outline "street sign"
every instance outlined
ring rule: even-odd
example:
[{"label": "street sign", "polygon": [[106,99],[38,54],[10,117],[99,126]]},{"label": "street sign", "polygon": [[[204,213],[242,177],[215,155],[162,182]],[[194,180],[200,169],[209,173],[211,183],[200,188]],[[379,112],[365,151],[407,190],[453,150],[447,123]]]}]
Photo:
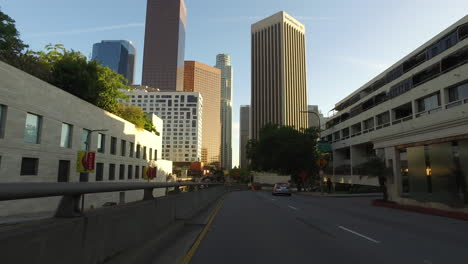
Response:
[{"label": "street sign", "polygon": [[80,173],[86,173],[84,172],[93,173],[95,170],[95,158],[96,152],[94,151],[78,151],[77,156],[77,158],[76,171]]},{"label": "street sign", "polygon": [[328,142],[318,142],[317,145],[318,150],[323,153],[333,152],[332,151],[332,147],[330,143]]}]

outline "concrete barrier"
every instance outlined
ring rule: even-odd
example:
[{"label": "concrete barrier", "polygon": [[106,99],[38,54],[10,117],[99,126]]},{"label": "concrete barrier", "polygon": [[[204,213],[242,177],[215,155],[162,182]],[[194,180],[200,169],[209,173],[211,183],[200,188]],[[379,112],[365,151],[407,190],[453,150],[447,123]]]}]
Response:
[{"label": "concrete barrier", "polygon": [[[173,223],[177,220],[190,218],[196,213],[216,200],[226,191],[223,185],[202,190],[157,198],[153,200],[134,202],[119,206],[100,209],[88,212],[85,216],[76,218],[53,218],[22,223],[10,226],[0,226],[0,256],[1,262],[6,264],[13,263],[24,264],[41,263],[87,263],[91,264],[109,262],[114,257],[125,255],[126,251],[145,246],[148,241],[153,241]],[[139,256],[138,259],[145,259],[145,256]],[[140,263],[136,260],[131,263]]]}]

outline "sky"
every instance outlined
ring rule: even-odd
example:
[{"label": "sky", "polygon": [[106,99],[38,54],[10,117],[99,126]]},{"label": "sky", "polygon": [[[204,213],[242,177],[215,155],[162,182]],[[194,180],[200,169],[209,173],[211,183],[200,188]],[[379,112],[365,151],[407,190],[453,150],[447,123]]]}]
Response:
[{"label": "sky", "polygon": [[[446,28],[468,14],[468,1],[463,0],[307,0],[186,0],[187,12],[187,31],[185,49],[185,59],[198,61],[214,66],[217,53],[230,53],[234,72],[233,125],[233,166],[238,164],[238,151],[239,117],[240,105],[250,104],[250,25],[279,11],[285,11],[303,23],[306,29],[308,102],[318,106],[326,116],[336,103]],[[123,39],[133,41],[137,49],[137,58],[136,83],[140,83],[143,49],[146,0],[82,0],[78,1],[66,0],[0,0],[0,9],[15,20],[22,40],[34,50],[41,50],[47,43],[64,44],[66,48],[78,51],[90,57],[93,43],[103,40]]]}]

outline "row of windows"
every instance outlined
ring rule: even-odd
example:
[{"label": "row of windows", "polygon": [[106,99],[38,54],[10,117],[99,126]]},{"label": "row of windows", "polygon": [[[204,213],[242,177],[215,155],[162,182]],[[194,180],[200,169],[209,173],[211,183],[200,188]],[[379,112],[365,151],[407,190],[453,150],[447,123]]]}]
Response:
[{"label": "row of windows", "polygon": [[[126,171],[126,165],[120,163],[119,167],[118,178],[120,180],[131,179],[135,178],[136,179],[143,178],[146,168],[145,166],[134,165],[128,165]],[[23,157],[21,161],[20,174],[22,176],[37,176],[39,172],[39,158]],[[107,179],[105,179],[104,172],[104,163],[97,162],[95,170],[95,181],[100,181],[107,180],[111,181],[116,180],[117,175],[116,168],[116,164],[108,164],[109,168],[108,172]],[[70,182],[70,160],[59,160],[57,178],[57,182]]]},{"label": "row of windows", "polygon": [[[32,144],[40,144],[42,129],[42,116],[27,112],[24,130],[24,142]],[[73,130],[73,124],[62,123],[60,141],[60,147],[67,148],[72,148]],[[80,145],[81,150],[90,150],[91,136],[92,130],[83,129],[81,135]],[[0,137],[3,137],[5,129],[7,109],[6,105],[0,105]],[[99,133],[97,143],[97,151],[101,153],[105,153],[106,147],[106,135],[102,133]],[[110,137],[110,144],[109,153],[113,155],[117,155],[117,145],[118,139],[115,137]],[[141,147],[138,143],[135,157],[139,159],[143,151],[142,159],[146,159],[147,155],[147,147],[145,146]],[[127,146],[127,141],[122,139],[120,142],[120,156],[126,156]],[[129,142],[129,157],[133,157],[135,151],[133,142]],[[149,148],[149,159],[152,160],[154,152],[154,158],[157,159],[157,148],[153,152],[152,148]]]},{"label": "row of windows", "polygon": [[390,99],[392,99],[405,93],[426,82],[458,67],[468,62],[468,46],[466,46],[461,49],[445,57],[440,61],[426,68],[406,79],[396,84],[390,88],[388,92],[383,92],[356,106],[350,109],[350,113],[344,113],[326,123],[326,128],[329,128],[348,119],[368,110]]},{"label": "row of windows", "polygon": [[421,64],[433,58],[444,51],[455,45],[460,41],[468,37],[468,23],[467,23],[460,26],[453,31],[434,42],[433,44],[418,54],[410,58],[378,80],[365,89],[360,93],[354,96],[336,107],[336,110],[340,111],[352,105],[369,94],[377,90],[387,84],[397,79],[407,72]]},{"label": "row of windows", "polygon": [[[442,110],[441,101],[441,91],[436,92],[415,100],[415,113],[413,113],[413,109],[412,102],[409,102],[392,109],[365,120],[348,127],[322,138],[323,141],[335,142],[346,139],[376,130],[413,119],[413,115],[417,118],[426,115]],[[468,81],[464,81],[453,86],[443,89],[442,92],[447,95],[448,99],[445,108],[448,109],[463,104],[468,103]]]}]

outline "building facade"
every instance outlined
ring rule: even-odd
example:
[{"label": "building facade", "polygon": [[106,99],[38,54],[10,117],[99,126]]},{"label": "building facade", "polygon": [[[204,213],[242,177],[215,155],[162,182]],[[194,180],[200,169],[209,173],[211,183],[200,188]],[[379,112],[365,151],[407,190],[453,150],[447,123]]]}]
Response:
[{"label": "building facade", "polygon": [[379,156],[394,173],[386,178],[391,200],[403,203],[420,204],[431,201],[439,206],[466,206],[468,202],[467,188],[468,178],[468,131],[468,37],[468,15],[460,20],[393,65],[385,71],[335,105],[336,112],[326,124],[326,129],[322,134],[322,140],[332,142],[333,162],[326,173],[336,182],[378,185],[377,179],[361,177],[362,169],[361,165],[374,156]]},{"label": "building facade", "polygon": [[284,12],[280,12],[252,25],[251,30],[252,49],[251,68],[252,72],[251,99],[252,137],[257,140],[261,128],[268,123],[292,126],[299,130],[308,127],[308,117],[300,111],[307,111],[306,63],[305,46],[305,26]]},{"label": "building facade", "polygon": [[226,169],[232,169],[232,112],[233,78],[233,69],[231,65],[231,60],[230,55],[226,54],[218,54],[216,58],[216,65],[215,67],[221,70],[221,116],[222,130],[221,134],[222,148],[221,154],[222,158],[222,167]]},{"label": "building facade", "polygon": [[328,120],[327,118],[323,116],[322,112],[318,109],[318,105],[308,105],[308,121],[309,127],[312,127],[324,129],[325,127],[325,125]]},{"label": "building facade", "polygon": [[249,162],[247,157],[246,148],[248,142],[250,138],[250,106],[248,105],[241,105],[240,110],[240,122],[239,145],[239,164],[240,168],[244,169],[248,169]]},{"label": "building facade", "polygon": [[137,89],[126,92],[130,99],[122,102],[139,107],[146,113],[154,114],[161,118],[164,123],[164,127],[162,131],[162,158],[176,162],[197,162],[202,160],[202,129],[205,124],[202,124],[203,106],[203,99],[201,94],[197,92],[160,92],[146,89]]},{"label": "building facade", "polygon": [[142,76],[142,84],[159,89],[163,91],[183,91],[185,45],[186,25],[186,8],[184,0],[147,0],[145,35]]},{"label": "building facade", "polygon": [[[145,130],[138,129],[131,123],[45,82],[0,61],[0,182],[77,182],[81,181],[98,182],[145,182],[144,174],[150,168],[157,168],[156,182],[165,182],[167,176],[172,173],[172,162],[162,159],[162,137]],[[0,216],[47,211],[54,211],[57,207],[60,197],[0,202]],[[142,199],[143,191],[127,191],[121,192],[86,195],[85,208],[100,207],[106,202],[123,203]],[[85,177],[77,171],[78,152],[84,150],[96,151],[95,171]],[[162,130],[162,121],[155,117],[155,125],[158,130]]]},{"label": "building facade", "polygon": [[118,73],[122,75],[128,80],[129,84],[133,84],[134,82],[135,67],[136,61],[136,50],[132,42],[125,40],[104,40],[99,43],[95,43],[93,46],[92,55],[92,59],[100,62],[104,66],[106,66]]},{"label": "building facade", "polygon": [[221,70],[199,62],[193,61],[185,61],[184,91],[199,92],[203,97],[203,113],[202,117],[203,121],[202,152],[202,156],[201,161],[206,164],[210,164],[220,166],[221,160],[221,111],[220,107],[221,103]]}]

